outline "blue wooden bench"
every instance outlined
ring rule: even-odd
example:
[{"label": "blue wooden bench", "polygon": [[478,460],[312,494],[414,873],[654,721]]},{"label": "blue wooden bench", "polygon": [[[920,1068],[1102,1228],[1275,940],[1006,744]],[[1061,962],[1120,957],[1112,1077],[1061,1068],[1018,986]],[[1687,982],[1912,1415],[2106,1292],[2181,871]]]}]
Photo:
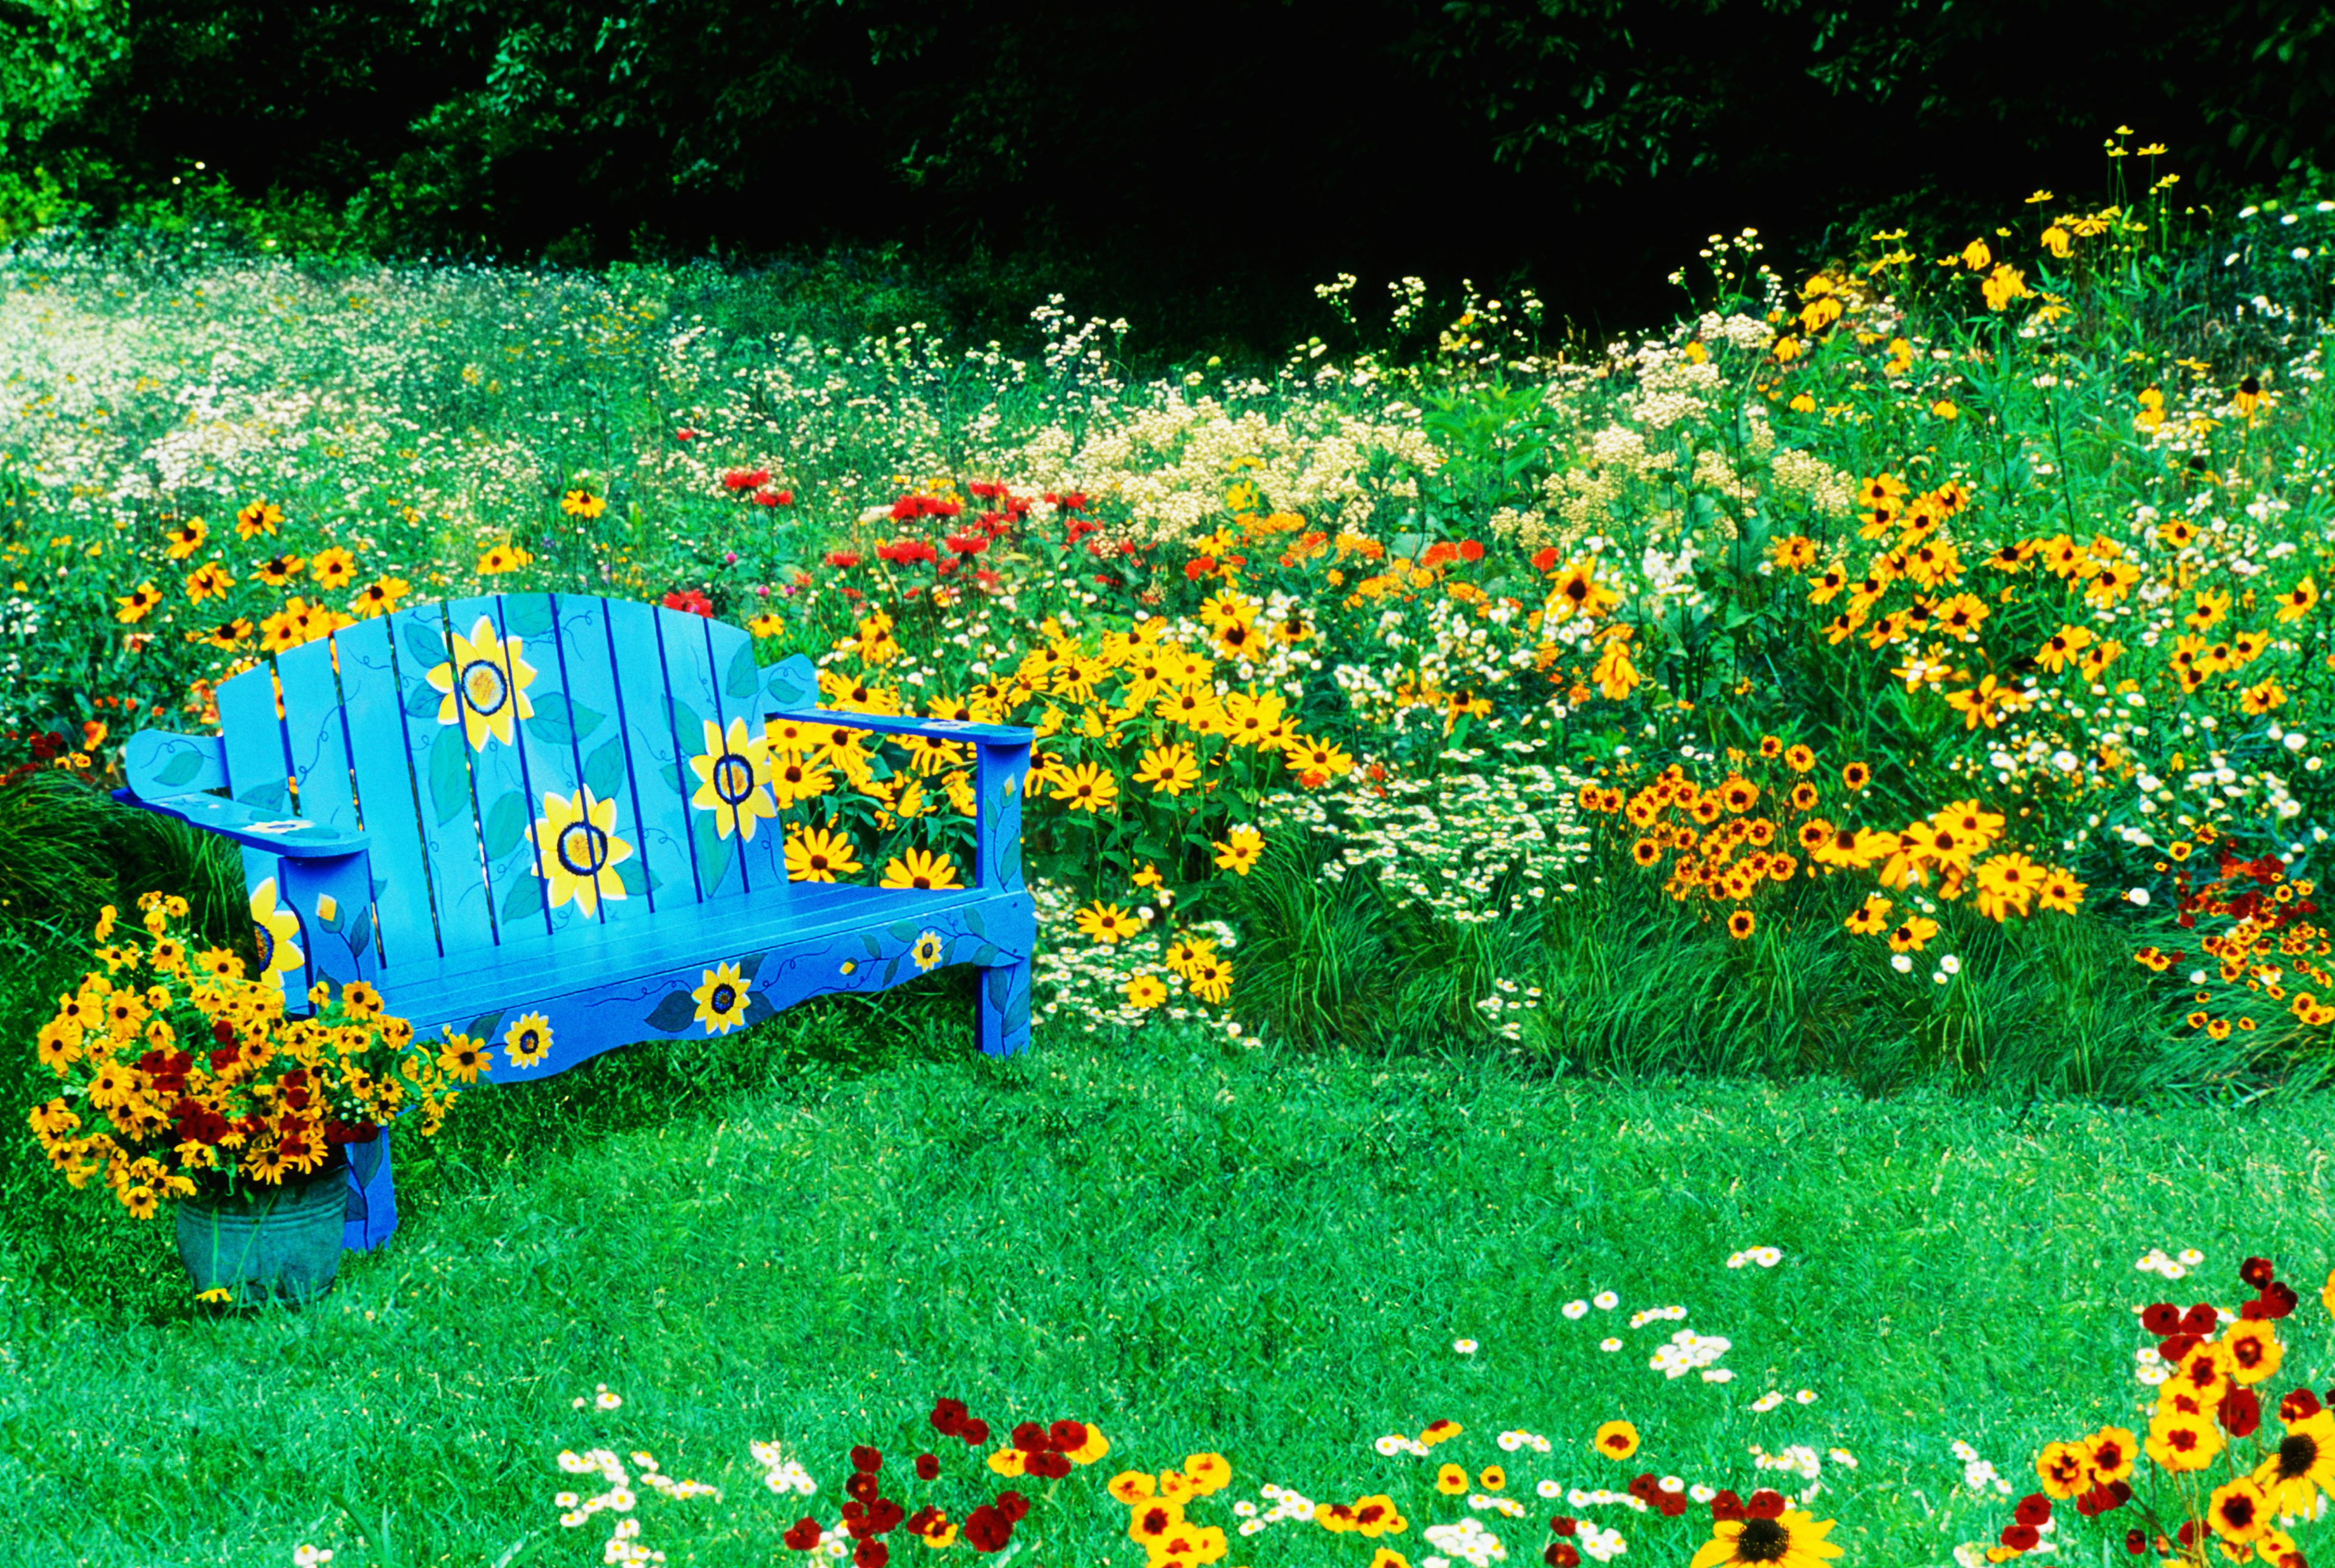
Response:
[{"label": "blue wooden bench", "polygon": [[[744,631],[689,614],[602,597],[512,594],[413,607],[293,648],[218,685],[219,737],[140,732],[129,742],[122,799],[221,834],[241,846],[256,914],[277,911],[259,934],[262,960],[299,1011],[314,981],[371,982],[426,1041],[449,1026],[489,1046],[488,1079],[542,1078],[628,1042],[725,1033],[818,993],[881,990],[946,963],[980,965],[979,1047],[1001,1056],[1027,1045],[1034,908],[1021,875],[1020,808],[1032,732],[1021,728],[819,710],[814,668],[801,655],[761,667]],[[791,721],[824,738],[922,737],[972,757],[977,803],[974,862],[963,888],[895,890],[790,878],[784,841],[751,742]],[[348,1247],[377,1246],[396,1226],[386,1128],[373,1144],[350,1146]]]}]

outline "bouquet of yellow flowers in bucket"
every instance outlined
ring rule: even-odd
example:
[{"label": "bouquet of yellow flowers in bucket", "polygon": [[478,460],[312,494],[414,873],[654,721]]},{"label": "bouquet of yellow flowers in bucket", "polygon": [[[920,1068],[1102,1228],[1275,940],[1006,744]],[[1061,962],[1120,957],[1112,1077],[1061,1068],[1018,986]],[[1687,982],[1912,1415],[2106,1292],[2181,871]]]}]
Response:
[{"label": "bouquet of yellow flowers in bucket", "polygon": [[[2186,1565],[2257,1562],[2273,1568],[2308,1568],[2291,1528],[2323,1517],[2335,1486],[2335,1412],[2301,1381],[2276,1399],[2277,1434],[2264,1433],[2264,1383],[2279,1376],[2287,1349],[2275,1326],[2292,1313],[2300,1299],[2265,1258],[2244,1259],[2238,1276],[2256,1294],[2232,1312],[2201,1302],[2185,1309],[2163,1302],[2139,1309],[2141,1328],[2159,1343],[2141,1350],[2141,1379],[2156,1385],[2156,1400],[2145,1435],[2111,1425],[2081,1438],[2046,1444],[2036,1462],[2043,1490],[2023,1499],[1986,1559],[2001,1563],[2039,1547],[2056,1503],[2066,1502],[2085,1517],[2110,1516],[2128,1507],[2139,1518],[2122,1533],[2125,1553]],[[2136,1488],[2144,1459],[2157,1474],[2145,1492]],[[2335,1314],[2335,1274],[2320,1299]]]},{"label": "bouquet of yellow flowers in bucket", "polygon": [[184,900],[153,892],[140,898],[145,939],[116,930],[117,912],[109,905],[95,931],[94,966],[37,1034],[38,1060],[65,1082],[60,1094],[31,1109],[30,1123],[52,1165],[77,1189],[99,1176],[131,1215],[152,1219],[164,1199],[230,1199],[303,1184],[346,1166],[344,1146],[370,1142],[401,1112],[413,1110],[420,1133],[434,1134],[453,1099],[451,1071],[414,1047],[411,1024],[383,1014],[380,996],[363,982],[312,989],[313,1014],[291,1019],[277,984],[245,979],[243,960],[223,948],[190,953],[180,924],[189,909]]}]

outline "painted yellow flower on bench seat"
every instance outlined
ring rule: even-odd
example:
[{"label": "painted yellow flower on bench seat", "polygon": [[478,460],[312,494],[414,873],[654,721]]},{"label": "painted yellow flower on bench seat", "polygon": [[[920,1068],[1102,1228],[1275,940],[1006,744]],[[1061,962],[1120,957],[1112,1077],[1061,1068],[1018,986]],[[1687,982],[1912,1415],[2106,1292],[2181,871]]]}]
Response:
[{"label": "painted yellow flower on bench seat", "polygon": [[744,719],[732,719],[726,737],[714,721],[702,721],[705,751],[689,760],[701,783],[692,797],[692,806],[713,813],[719,837],[726,840],[733,831],[744,841],[752,841],[760,819],[775,818],[777,809],[771,799],[772,767],[766,739],[750,735]]},{"label": "painted yellow flower on bench seat", "polygon": [[694,1020],[703,1024],[708,1034],[725,1033],[742,1024],[751,994],[749,984],[742,977],[740,964],[727,963],[703,971],[702,983],[690,993],[697,1004]]},{"label": "painted yellow flower on bench seat", "polygon": [[555,911],[572,898],[588,918],[596,914],[599,900],[621,901],[627,895],[615,867],[632,857],[635,847],[615,834],[617,801],[596,799],[588,785],[567,799],[547,791],[543,797],[544,813],[526,832],[536,852],[535,874],[547,881],[547,905]]},{"label": "painted yellow flower on bench seat", "polygon": [[526,690],[538,672],[522,658],[523,638],[498,639],[489,618],[481,615],[468,635],[449,633],[450,661],[431,668],[424,677],[431,687],[443,694],[437,720],[443,726],[461,722],[470,748],[482,750],[489,735],[508,745],[515,744],[514,721],[533,718],[535,710]]},{"label": "painted yellow flower on bench seat", "polygon": [[273,876],[264,879],[249,896],[249,912],[256,926],[256,938],[262,966],[262,982],[281,990],[285,988],[284,973],[300,968],[305,956],[299,944],[302,925],[295,910],[278,902],[276,881]]}]

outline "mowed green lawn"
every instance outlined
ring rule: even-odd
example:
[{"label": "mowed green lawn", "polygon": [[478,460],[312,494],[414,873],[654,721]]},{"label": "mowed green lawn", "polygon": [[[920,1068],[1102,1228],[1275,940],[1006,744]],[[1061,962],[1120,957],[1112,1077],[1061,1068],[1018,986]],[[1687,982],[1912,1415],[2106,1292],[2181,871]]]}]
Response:
[{"label": "mowed green lawn", "polygon": [[[1814,1507],[1856,1563],[1915,1568],[2001,1529],[2012,1500],[1971,1494],[1951,1446],[1965,1438],[2024,1494],[2039,1442],[2139,1419],[2135,1305],[2160,1297],[2235,1304],[2239,1259],[2262,1252],[2302,1292],[2287,1371],[2322,1384],[2335,1362],[2319,1290],[2330,1263],[2329,1115],[2322,1102],[2244,1112],[1999,1106],[1926,1093],[1877,1104],[1827,1087],[1707,1082],[1626,1087],[1525,1077],[1500,1059],[1323,1059],[1158,1030],[1104,1040],[1059,1031],[1007,1063],[974,1052],[968,996],[930,982],[889,1006],[817,1002],[724,1042],[634,1048],[537,1087],[477,1090],[403,1188],[403,1227],[383,1253],[347,1256],[336,1293],[309,1312],[232,1321],[196,1315],[161,1225],[133,1226],[9,1145],[0,1166],[0,1560],[100,1565],[288,1563],[303,1544],[355,1563],[597,1563],[615,1514],[565,1530],[554,1495],[603,1489],[557,1466],[561,1448],[649,1452],[669,1476],[719,1485],[722,1497],[671,1502],[635,1479],[643,1545],[707,1565],[782,1561],[779,1534],[806,1511],[835,1523],[851,1444],[882,1447],[890,1496],[964,1515],[1007,1483],[925,1422],[937,1395],[961,1398],[993,1428],[1072,1416],[1100,1427],[1110,1454],[1035,1496],[1015,1550],[1046,1568],[1141,1563],[1105,1481],[1213,1449],[1230,1459],[1231,1486],[1190,1508],[1197,1522],[1235,1527],[1234,1503],[1274,1482],[1321,1504],[1391,1494],[1410,1527],[1376,1543],[1289,1521],[1231,1544],[1227,1564],[1368,1564],[1380,1545],[1426,1557],[1425,1529],[1470,1511],[1432,1485],[1439,1464],[1501,1465],[1524,1516],[1480,1515],[1518,1568],[1537,1561],[1555,1511],[1620,1525],[1632,1563],[1683,1563],[1709,1523],[1544,1501],[1536,1484],[1619,1489],[1642,1470],[1739,1491],[1801,1477],[1755,1469],[1750,1447],[1846,1449],[1856,1468],[1825,1459]],[[1728,1339],[1726,1385],[1649,1370],[1653,1349],[1681,1329]],[[772,1495],[748,1445],[774,1440],[820,1480],[817,1499]],[[1445,1418],[1467,1429],[1427,1457],[1380,1456],[1373,1440]],[[2203,1249],[2204,1267],[2175,1286],[2133,1268],[2148,1247]],[[1645,1447],[1627,1464],[1592,1452],[1592,1432],[1614,1417],[1635,1423]],[[1547,1437],[1548,1454],[1497,1447],[1510,1428]],[[1729,1269],[1729,1253],[1766,1245],[1781,1263]],[[1564,1305],[1609,1290],[1620,1305],[1568,1318]],[[921,1448],[943,1456],[935,1484],[907,1475]],[[1630,1327],[1633,1312],[1676,1305],[1688,1315]],[[621,1407],[577,1410],[605,1383]]]}]

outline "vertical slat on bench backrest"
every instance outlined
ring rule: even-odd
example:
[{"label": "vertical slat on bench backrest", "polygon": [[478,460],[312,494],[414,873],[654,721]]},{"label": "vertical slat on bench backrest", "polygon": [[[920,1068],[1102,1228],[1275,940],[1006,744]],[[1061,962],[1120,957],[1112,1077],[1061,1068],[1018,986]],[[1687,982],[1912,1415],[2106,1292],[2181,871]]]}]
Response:
[{"label": "vertical slat on bench backrest", "polygon": [[[553,599],[547,594],[502,595],[497,611],[507,645],[535,672],[528,689],[529,712],[517,722],[518,754],[532,821],[539,830],[547,826],[546,798],[554,798],[580,815],[586,808],[576,745],[615,728],[612,710],[586,701],[568,683]],[[546,904],[549,929],[554,933],[606,920],[610,906],[625,901],[621,880],[628,858],[613,865],[618,897],[609,898],[601,876],[580,882],[560,877],[558,886],[537,875],[538,858],[560,856],[563,844],[548,836],[538,848],[522,845],[523,869],[508,874],[513,878],[500,907],[514,914],[527,900],[515,878],[527,875],[538,883],[534,901]],[[631,847],[638,835],[628,802],[618,800],[607,831],[614,842]],[[569,834],[567,848],[576,851],[584,866],[591,864],[584,835]],[[595,790],[591,806],[606,815],[602,801],[615,799]],[[551,905],[550,895],[565,892],[568,896]],[[602,852],[615,855],[613,843]]]},{"label": "vertical slat on bench backrest", "polygon": [[[648,869],[653,837],[662,825],[669,835],[682,828],[677,816],[653,818],[644,812],[644,792],[655,799],[656,781],[635,774],[634,738],[629,734],[618,690],[606,599],[559,595],[552,599],[561,684],[576,715],[570,757],[578,781],[598,800],[616,800],[620,837],[633,847],[633,856],[615,867],[627,896],[602,903],[599,918],[606,922],[646,919],[664,901],[694,903],[694,886],[685,863],[686,847],[674,840],[654,876]],[[678,899],[672,881],[678,870]]]},{"label": "vertical slat on bench backrest", "polygon": [[542,880],[536,876],[534,854],[527,833],[542,809],[541,792],[530,787],[519,743],[518,722],[531,711],[534,696],[550,686],[521,631],[516,650],[503,628],[499,596],[476,596],[444,604],[454,691],[462,706],[464,741],[492,916],[499,943],[541,935],[549,929]]},{"label": "vertical slat on bench backrest", "polygon": [[[673,615],[669,624],[689,619],[702,619],[710,669],[714,678],[715,698],[725,748],[733,738],[767,744],[762,721],[761,669],[755,661],[751,635],[740,629],[700,617]],[[741,832],[732,836],[744,867],[745,881],[754,891],[759,905],[785,896],[788,885],[783,859],[784,832],[776,817],[740,822]],[[758,787],[758,793],[766,800],[771,799],[767,787]],[[754,836],[747,839],[742,830],[751,826]]]},{"label": "vertical slat on bench backrest", "polygon": [[496,938],[482,863],[468,762],[469,751],[459,697],[438,691],[427,679],[432,670],[451,664],[441,605],[429,605],[392,615],[389,636],[396,668],[402,711],[410,717],[406,729],[407,756],[421,809],[421,826],[441,950],[447,956],[492,947]]},{"label": "vertical slat on bench backrest", "polygon": [[[410,760],[408,726],[391,648],[389,621],[378,617],[334,634],[360,823],[367,830],[380,947],[385,971],[393,974],[396,964],[434,958],[439,953],[422,837]],[[435,702],[409,721],[434,731]]]},{"label": "vertical slat on bench backrest", "polygon": [[[216,691],[231,797],[239,802],[288,817],[293,806],[286,785],[289,775],[283,726],[278,711],[273,663],[264,661],[257,666],[221,683]],[[264,883],[274,881],[277,907],[289,907],[282,896],[281,864],[277,857],[247,848],[242,851],[247,890],[256,895]],[[288,999],[300,1007],[309,979],[305,963],[284,971],[283,981]]]},{"label": "vertical slat on bench backrest", "polygon": [[[640,602],[610,599],[564,601],[569,604],[600,606],[605,616],[609,662],[615,676],[618,715],[624,726],[632,785],[642,830],[639,843],[654,908],[697,903],[702,895],[683,781],[693,778],[675,742],[671,701],[659,647],[656,610]],[[580,651],[585,632],[579,627],[574,634]]]},{"label": "vertical slat on bench backrest", "polygon": [[[719,722],[721,706],[702,618],[680,612],[654,613],[671,702],[671,720],[685,805],[697,782],[687,760],[704,753],[706,722]],[[721,837],[712,810],[689,806],[689,833],[697,865],[701,895],[707,901],[743,892],[747,886],[736,838]]]},{"label": "vertical slat on bench backrest", "polygon": [[[354,830],[358,825],[349,765],[349,750],[340,707],[330,638],[320,638],[285,651],[276,657],[276,667],[283,703],[286,746],[291,776],[297,787],[299,815],[305,819],[338,829]],[[362,921],[364,910],[334,911],[339,920]],[[305,932],[310,941],[338,940],[316,930],[311,922]],[[372,946],[370,924],[362,924]],[[308,923],[311,911],[301,910],[302,920]]]}]

